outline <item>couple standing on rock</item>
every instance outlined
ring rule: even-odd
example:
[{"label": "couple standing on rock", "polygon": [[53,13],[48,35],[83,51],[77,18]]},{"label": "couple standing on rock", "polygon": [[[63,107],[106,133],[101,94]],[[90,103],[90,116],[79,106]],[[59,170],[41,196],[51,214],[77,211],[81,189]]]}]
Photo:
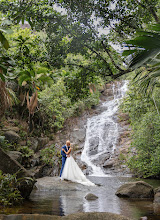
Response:
[{"label": "couple standing on rock", "polygon": [[95,186],[95,184],[88,180],[81,170],[78,165],[75,161],[71,154],[72,150],[72,148],[69,140],[67,140],[66,143],[67,144],[63,146],[61,150],[62,160],[62,167],[60,172],[60,176],[61,180],[70,180],[70,181],[79,183],[84,185],[91,186]]}]

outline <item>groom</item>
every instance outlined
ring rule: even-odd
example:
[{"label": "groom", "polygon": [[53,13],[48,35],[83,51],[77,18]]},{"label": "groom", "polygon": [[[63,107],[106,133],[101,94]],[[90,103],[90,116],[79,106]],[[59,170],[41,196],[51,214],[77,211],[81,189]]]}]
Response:
[{"label": "groom", "polygon": [[66,160],[67,156],[65,152],[64,153],[63,148],[67,153],[70,148],[70,142],[68,139],[66,142],[66,145],[63,146],[61,150],[62,160],[62,165],[60,173],[60,178],[62,174],[62,173]]}]

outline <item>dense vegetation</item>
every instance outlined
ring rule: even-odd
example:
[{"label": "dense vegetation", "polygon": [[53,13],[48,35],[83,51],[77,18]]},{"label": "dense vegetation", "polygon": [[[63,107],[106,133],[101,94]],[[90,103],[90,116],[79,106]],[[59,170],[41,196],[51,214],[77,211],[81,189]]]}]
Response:
[{"label": "dense vegetation", "polygon": [[160,92],[157,88],[152,95],[145,95],[139,91],[140,89],[135,82],[132,82],[126,96],[121,105],[121,109],[129,114],[130,118],[130,121],[132,129],[132,141],[129,154],[127,158],[126,157],[127,164],[132,171],[134,171],[135,175],[141,177],[158,177],[159,179],[160,173],[160,121],[159,123],[160,118],[159,111],[160,107],[160,103],[159,98]]},{"label": "dense vegetation", "polygon": [[[100,92],[106,82],[112,81],[133,71],[137,82],[131,86],[127,97],[122,105],[123,110],[129,113],[133,130],[133,136],[132,147],[136,148],[136,154],[129,158],[129,167],[135,171],[138,176],[159,176],[159,166],[160,148],[159,144],[160,136],[159,131],[160,127],[159,118],[160,104],[158,99],[159,93],[159,53],[160,49],[159,0],[122,0],[118,1],[66,0],[34,0],[30,1],[8,0],[0,0],[0,127],[3,127],[6,118],[20,119],[28,123],[27,129],[20,129],[21,140],[26,140],[29,135],[43,136],[47,135],[51,137],[55,133],[62,128],[66,120],[71,117],[80,114],[86,109],[98,104]],[[11,146],[2,139],[1,146],[5,150],[13,148],[22,152],[22,166],[30,166],[29,160],[33,155],[29,142],[24,146]],[[39,152],[43,158],[43,163],[50,164],[53,156],[60,157],[52,145]],[[113,45],[127,47],[123,54],[114,49]],[[11,204],[15,200],[7,200],[3,204]],[[1,182],[8,177],[1,173]],[[12,176],[8,178],[12,181]]]},{"label": "dense vegetation", "polygon": [[17,204],[21,203],[23,199],[21,195],[19,189],[18,191],[18,186],[20,179],[19,181],[16,177],[16,174],[13,175],[9,174],[2,174],[1,170],[0,172],[0,205],[7,206],[11,206],[13,204]]}]

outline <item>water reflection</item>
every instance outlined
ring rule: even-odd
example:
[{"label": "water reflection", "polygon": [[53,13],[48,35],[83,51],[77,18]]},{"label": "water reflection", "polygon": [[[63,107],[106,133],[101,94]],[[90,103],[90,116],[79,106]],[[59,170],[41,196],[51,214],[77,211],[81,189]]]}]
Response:
[{"label": "water reflection", "polygon": [[86,194],[86,192],[76,191],[72,191],[68,192],[62,193],[60,195],[60,200],[62,211],[63,214],[66,215],[73,213],[79,212],[83,212],[83,199]]}]

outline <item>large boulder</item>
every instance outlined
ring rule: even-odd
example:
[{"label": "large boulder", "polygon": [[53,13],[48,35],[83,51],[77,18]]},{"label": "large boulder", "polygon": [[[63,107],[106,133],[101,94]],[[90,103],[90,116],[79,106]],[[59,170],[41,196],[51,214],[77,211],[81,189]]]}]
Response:
[{"label": "large boulder", "polygon": [[160,205],[160,192],[159,192],[155,194],[154,199],[154,203],[156,203]]},{"label": "large boulder", "polygon": [[79,213],[71,214],[67,216],[62,217],[62,220],[131,220],[130,218],[120,215],[112,213],[104,212],[105,213],[99,212],[89,213],[89,212],[87,213]]},{"label": "large boulder", "polygon": [[19,162],[20,164],[22,161],[22,153],[18,151],[8,151],[7,154],[13,159]]},{"label": "large boulder", "polygon": [[91,193],[88,193],[85,197],[86,200],[95,200],[99,198],[95,195]]},{"label": "large boulder", "polygon": [[152,186],[147,183],[143,181],[136,181],[138,182],[133,182],[127,183],[123,185],[117,190],[116,195],[120,197],[137,198],[153,198],[154,196],[154,191]]},{"label": "large boulder", "polygon": [[110,168],[114,166],[115,162],[113,159],[111,160],[109,160],[104,163],[103,167],[106,168]]},{"label": "large boulder", "polygon": [[155,189],[154,192],[155,193],[154,198],[154,204],[157,204],[159,207],[160,209],[160,187],[159,187]]},{"label": "large boulder", "polygon": [[23,198],[28,198],[33,188],[35,181],[25,168],[15,160],[13,159],[5,152],[0,148],[0,171],[1,169],[3,173],[6,173],[13,174],[17,173],[17,179],[22,178],[19,187],[19,189]]},{"label": "large boulder", "polygon": [[30,144],[32,149],[35,151],[33,152],[38,152],[40,150],[49,142],[49,138],[47,137],[41,137],[39,138],[32,137],[28,138],[28,144]]},{"label": "large boulder", "polygon": [[20,140],[20,136],[14,131],[10,130],[11,131],[6,131],[4,134],[5,138],[11,143],[16,143]]},{"label": "large boulder", "polygon": [[67,216],[62,216],[64,217],[54,215],[50,215],[32,214],[18,214],[12,215],[0,215],[0,220],[15,220],[13,219],[22,220],[131,220],[130,218],[120,215],[112,213],[105,212],[103,213],[93,212],[95,213],[79,213],[71,214]]},{"label": "large boulder", "polygon": [[160,187],[156,188],[154,190],[155,195],[157,193],[160,193]]}]

